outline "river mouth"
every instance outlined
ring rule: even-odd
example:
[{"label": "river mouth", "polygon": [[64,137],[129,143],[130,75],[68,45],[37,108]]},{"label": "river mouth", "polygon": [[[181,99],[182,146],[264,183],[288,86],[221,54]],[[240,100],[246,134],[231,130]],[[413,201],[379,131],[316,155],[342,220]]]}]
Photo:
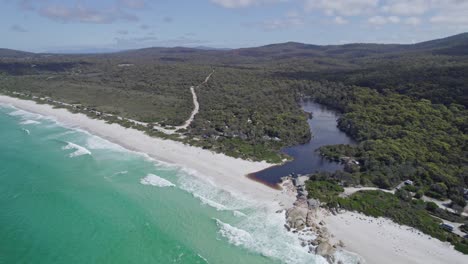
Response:
[{"label": "river mouth", "polygon": [[300,103],[302,110],[308,113],[312,113],[312,118],[307,120],[312,135],[311,140],[304,144],[285,148],[281,151],[294,159],[283,164],[274,166],[258,172],[248,175],[249,178],[257,181],[274,188],[279,188],[278,183],[280,183],[282,177],[292,174],[308,174],[318,172],[332,172],[343,169],[343,165],[337,162],[330,161],[320,155],[318,151],[319,148],[326,145],[347,144],[355,144],[354,140],[348,136],[337,127],[337,122],[339,115],[337,112],[323,105],[316,103],[311,100],[305,100]]}]

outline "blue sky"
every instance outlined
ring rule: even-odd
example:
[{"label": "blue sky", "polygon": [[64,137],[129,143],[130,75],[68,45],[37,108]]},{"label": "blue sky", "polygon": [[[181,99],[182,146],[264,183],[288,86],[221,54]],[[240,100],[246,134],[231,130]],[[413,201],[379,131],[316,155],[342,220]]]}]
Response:
[{"label": "blue sky", "polygon": [[2,36],[0,47],[40,52],[45,51],[56,51],[117,50],[156,46],[204,46],[238,48],[290,41],[316,44],[337,44],[357,42],[398,43],[410,43],[443,37],[468,31],[468,0],[257,0],[77,0],[0,0],[0,32]]}]

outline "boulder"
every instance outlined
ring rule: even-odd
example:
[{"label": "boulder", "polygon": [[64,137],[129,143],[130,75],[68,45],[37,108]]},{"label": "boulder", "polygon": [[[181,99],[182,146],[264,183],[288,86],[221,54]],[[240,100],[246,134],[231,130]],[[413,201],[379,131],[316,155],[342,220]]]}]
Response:
[{"label": "boulder", "polygon": [[309,227],[314,227],[315,225],[314,221],[316,217],[316,213],[315,210],[308,210],[306,221],[306,225]]},{"label": "boulder", "polygon": [[317,246],[315,250],[315,254],[322,256],[326,258],[332,256],[335,252],[335,248],[333,248],[331,244],[327,241],[323,241],[325,242],[322,242]]},{"label": "boulder", "polygon": [[308,206],[306,198],[307,197],[301,196],[296,199],[296,201],[292,204],[296,207],[298,207],[307,208]]},{"label": "boulder", "polygon": [[320,207],[320,201],[316,199],[310,198],[312,199],[309,199],[307,200],[308,206],[310,209],[315,209],[319,207]]},{"label": "boulder", "polygon": [[345,248],[345,245],[343,241],[341,240],[339,240],[338,245],[338,246],[343,248],[344,246]]},{"label": "boulder", "polygon": [[286,219],[287,223],[291,228],[295,228],[296,229],[301,230],[305,227],[307,216],[308,211],[306,208],[300,207],[295,207],[288,209],[286,212]]}]

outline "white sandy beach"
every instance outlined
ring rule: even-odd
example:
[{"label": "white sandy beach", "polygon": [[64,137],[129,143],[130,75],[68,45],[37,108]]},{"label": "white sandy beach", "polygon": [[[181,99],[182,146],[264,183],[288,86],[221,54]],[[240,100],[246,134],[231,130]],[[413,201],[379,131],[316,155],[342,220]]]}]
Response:
[{"label": "white sandy beach", "polygon": [[421,232],[411,227],[399,225],[388,219],[370,217],[354,212],[346,212],[336,215],[322,213],[321,216],[326,224],[326,226],[334,236],[335,241],[342,240],[346,250],[357,253],[365,259],[368,264],[392,264],[398,263],[413,264],[457,264],[468,263],[468,256],[456,251],[448,242],[444,243]]},{"label": "white sandy beach", "polygon": [[[138,130],[125,128],[117,124],[109,124],[102,120],[92,119],[83,114],[74,114],[65,109],[55,109],[49,105],[38,104],[33,101],[24,100],[0,95],[0,103],[10,104],[18,108],[43,115],[55,117],[61,123],[82,129],[116,143],[131,150],[145,153],[158,160],[194,169],[200,177],[207,178],[217,186],[230,192],[240,194],[260,202],[270,203],[275,200],[284,207],[289,207],[296,198],[289,193],[275,190],[244,176],[250,173],[261,170],[272,165],[265,162],[253,162],[235,158],[190,146],[178,142],[151,137]],[[380,263],[454,263],[468,263],[468,257],[456,251],[447,243],[443,243],[408,227],[398,225],[387,219],[377,219],[354,213],[347,212],[336,216],[321,214],[328,230],[335,236],[336,241],[340,240],[344,242],[346,250],[360,254],[369,264]]]},{"label": "white sandy beach", "polygon": [[255,162],[229,157],[223,154],[216,153],[199,148],[186,145],[180,142],[151,137],[139,130],[123,127],[117,124],[109,124],[102,120],[92,119],[83,114],[74,114],[65,109],[56,109],[49,105],[41,104],[28,100],[23,100],[11,97],[0,95],[0,103],[9,104],[24,110],[42,115],[55,117],[60,123],[79,128],[118,144],[128,149],[148,154],[152,158],[172,164],[180,165],[195,170],[200,177],[206,178],[221,188],[233,193],[239,194],[260,201],[270,202],[274,200],[286,206],[292,204],[293,199],[289,196],[262,184],[251,180],[244,176],[249,173],[261,170],[273,165],[265,162]]}]

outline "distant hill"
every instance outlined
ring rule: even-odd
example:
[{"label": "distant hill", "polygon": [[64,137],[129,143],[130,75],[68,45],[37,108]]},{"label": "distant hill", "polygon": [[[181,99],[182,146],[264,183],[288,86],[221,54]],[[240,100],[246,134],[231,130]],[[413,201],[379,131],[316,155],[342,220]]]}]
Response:
[{"label": "distant hill", "polygon": [[432,51],[437,54],[456,55],[468,55],[468,32],[444,38],[418,43],[413,45],[413,49],[428,51]]},{"label": "distant hill", "polygon": [[[241,57],[247,58],[247,57],[263,60],[267,59],[312,58],[334,58],[349,59],[373,56],[390,55],[410,53],[428,53],[446,55],[468,55],[468,33],[463,33],[445,38],[412,44],[383,44],[361,43],[338,45],[317,45],[292,42],[273,44],[257,47],[234,49],[221,49],[202,46],[192,48],[186,47],[153,47],[113,52],[109,50],[86,50],[86,52],[70,52],[70,54],[85,53],[92,53],[96,55],[118,56],[131,57],[154,57],[177,61],[182,60],[199,59],[210,60],[215,57],[234,60],[233,63]],[[0,57],[9,58],[17,58],[34,56],[39,54],[8,49],[0,49]],[[60,53],[66,56],[66,51]]]},{"label": "distant hill", "polygon": [[27,52],[16,50],[0,48],[0,58],[17,58],[30,57],[35,55],[35,53]]}]

